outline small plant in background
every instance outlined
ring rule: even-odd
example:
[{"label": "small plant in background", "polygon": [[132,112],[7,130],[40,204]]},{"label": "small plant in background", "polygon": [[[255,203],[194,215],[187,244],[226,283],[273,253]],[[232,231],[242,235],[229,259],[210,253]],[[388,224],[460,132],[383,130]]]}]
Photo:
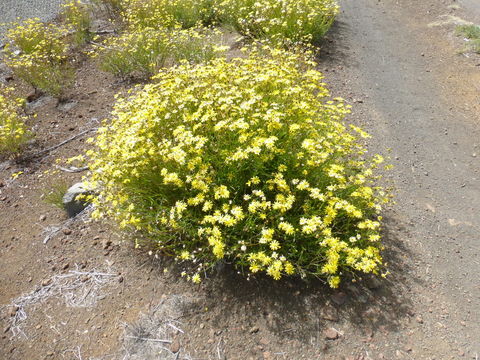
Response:
[{"label": "small plant in background", "polygon": [[90,30],[91,26],[92,19],[90,13],[90,9],[87,5],[83,3],[78,0],[71,0],[63,5],[63,11],[62,13],[65,20],[66,25],[73,30],[73,39],[76,45],[81,45],[91,40],[93,35]]},{"label": "small plant in background", "polygon": [[138,28],[143,28],[147,27],[154,28],[162,27],[167,28],[179,25],[184,28],[189,28],[201,25],[210,25],[213,21],[215,17],[215,4],[216,0],[150,0],[146,1],[142,0],[124,0],[123,5],[124,10],[122,15],[126,21],[131,27]]},{"label": "small plant in background", "polygon": [[88,152],[91,172],[89,186],[100,192],[93,200],[97,207],[93,217],[112,216],[124,228],[132,229],[178,260],[193,262],[195,269],[186,276],[195,283],[201,281],[201,275],[220,261],[230,261],[248,275],[263,272],[276,279],[294,274],[326,278],[332,287],[338,287],[342,275],[348,272],[380,273],[381,262],[380,211],[388,196],[376,184],[376,170],[383,160],[381,156],[368,157],[359,139],[368,136],[360,128],[343,124],[343,117],[349,112],[340,99],[331,100],[314,63],[297,54],[265,48],[253,50],[246,58],[216,59],[210,63],[198,65],[185,64],[160,71],[152,83],[128,98],[119,100],[113,113],[113,121],[99,130],[94,150]]},{"label": "small plant in background", "polygon": [[282,44],[311,43],[321,39],[331,26],[339,10],[337,3],[333,0],[236,0],[221,0],[218,5],[218,9],[220,21],[233,26],[241,33],[257,39],[266,38]]},{"label": "small plant in background", "polygon": [[461,25],[457,26],[456,30],[457,34],[463,36],[468,40],[467,49],[470,51],[477,52],[475,53],[480,53],[480,26],[472,24],[473,25]]},{"label": "small plant in background", "polygon": [[473,39],[480,38],[480,26],[472,24],[470,25],[460,25],[456,27],[457,34],[465,36],[468,39]]},{"label": "small plant in background", "polygon": [[123,9],[123,0],[92,0],[92,3],[97,6],[104,6],[106,10],[110,17],[110,18],[114,18],[118,16],[118,15]]},{"label": "small plant in background", "polygon": [[7,31],[6,36],[7,40],[9,41],[5,47],[5,56],[7,65],[10,66],[16,75],[36,88],[55,96],[61,96],[66,87],[70,85],[73,79],[73,71],[68,62],[68,55],[69,47],[68,36],[69,32],[66,28],[52,24],[43,23],[38,18],[26,20],[20,23],[14,23],[12,27]]},{"label": "small plant in background", "polygon": [[105,47],[99,48],[95,55],[99,57],[102,69],[121,77],[132,76],[146,78],[150,77],[167,64],[175,64],[184,60],[193,63],[208,61],[222,54],[224,49],[216,45],[222,38],[220,31],[208,29],[197,30],[189,29],[142,28],[132,32],[128,32],[121,36],[109,38],[105,43]]},{"label": "small plant in background", "polygon": [[64,209],[63,198],[69,187],[68,181],[62,180],[56,183],[55,183],[50,187],[44,191],[42,195],[42,199],[47,203],[56,207],[63,210]]},{"label": "small plant in background", "polygon": [[16,153],[20,150],[31,137],[31,133],[27,129],[26,124],[25,126],[26,117],[22,115],[22,108],[25,100],[16,98],[13,94],[13,89],[10,88],[0,87],[0,155],[8,155]]}]

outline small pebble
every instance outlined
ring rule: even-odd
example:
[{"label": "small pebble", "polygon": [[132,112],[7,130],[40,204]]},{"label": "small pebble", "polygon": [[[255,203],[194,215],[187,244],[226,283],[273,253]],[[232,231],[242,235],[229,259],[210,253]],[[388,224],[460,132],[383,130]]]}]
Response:
[{"label": "small pebble", "polygon": [[248,331],[252,334],[257,333],[259,331],[259,327],[255,326],[256,327],[253,327]]},{"label": "small pebble", "polygon": [[11,317],[14,317],[19,309],[19,307],[15,305],[14,305],[10,307],[9,306],[9,310],[8,312]]},{"label": "small pebble", "polygon": [[324,334],[326,339],[330,340],[334,340],[338,339],[339,335],[338,331],[332,328],[329,328],[325,330]]},{"label": "small pebble", "polygon": [[174,353],[178,353],[180,350],[180,343],[178,339],[175,339],[170,346],[170,351]]}]

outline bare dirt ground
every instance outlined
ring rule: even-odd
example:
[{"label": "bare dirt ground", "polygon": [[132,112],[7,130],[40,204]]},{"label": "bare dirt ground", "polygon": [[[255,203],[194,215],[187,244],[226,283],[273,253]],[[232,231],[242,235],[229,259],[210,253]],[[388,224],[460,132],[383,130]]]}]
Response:
[{"label": "bare dirt ground", "polygon": [[[396,187],[396,203],[387,210],[385,232],[386,256],[392,273],[385,281],[345,284],[340,291],[332,291],[319,282],[282,281],[277,284],[261,277],[247,282],[227,266],[221,267],[204,283],[196,287],[179,279],[174,263],[132,248],[130,238],[104,223],[93,223],[81,218],[68,223],[65,213],[40,199],[43,192],[63,180],[73,184],[82,174],[48,174],[44,172],[55,167],[55,160],[79,154],[85,147],[84,136],[44,156],[28,162],[0,164],[0,304],[1,308],[0,359],[241,359],[477,359],[480,355],[480,266],[479,231],[480,195],[479,170],[480,58],[457,54],[464,42],[453,34],[452,17],[479,22],[475,6],[448,0],[344,0],[342,13],[324,45],[319,63],[334,96],[341,96],[354,106],[350,120],[365,127],[373,136],[372,151],[385,152],[389,147],[395,169],[387,176]],[[88,60],[81,66],[67,105],[42,97],[29,110],[38,113],[34,126],[37,136],[29,151],[38,151],[98,125],[98,121],[108,116],[114,94],[129,87],[101,72]],[[54,227],[61,228],[44,244],[45,237]],[[24,172],[13,180],[12,173]]]}]

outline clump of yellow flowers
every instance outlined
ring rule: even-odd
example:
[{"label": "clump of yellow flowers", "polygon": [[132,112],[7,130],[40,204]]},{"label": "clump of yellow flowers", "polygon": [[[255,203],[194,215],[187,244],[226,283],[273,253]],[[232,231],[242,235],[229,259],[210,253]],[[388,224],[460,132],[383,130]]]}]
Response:
[{"label": "clump of yellow flowers", "polygon": [[254,38],[265,38],[287,44],[307,43],[317,41],[327,32],[339,10],[336,0],[193,0],[121,0],[121,16],[130,27],[143,28],[173,27],[179,25],[183,28],[191,28],[199,25],[226,24],[234,27],[242,33]]},{"label": "clump of yellow flowers", "polygon": [[120,15],[125,26],[125,31],[119,36],[107,38],[103,45],[93,54],[94,58],[99,56],[101,68],[118,76],[125,77],[147,78],[155,74],[160,68],[177,63],[183,59],[192,63],[206,62],[224,53],[226,48],[222,46],[222,33],[217,29],[202,26],[212,23],[214,14],[213,0],[204,1],[180,0],[123,0]]},{"label": "clump of yellow flowers", "polygon": [[67,26],[72,30],[74,43],[78,45],[82,45],[92,39],[93,35],[90,28],[92,23],[92,17],[90,13],[91,9],[87,4],[79,0],[70,0],[62,5],[63,10],[62,13]]},{"label": "clump of yellow flowers", "polygon": [[42,23],[39,18],[33,18],[17,23],[11,24],[11,28],[6,32],[7,43],[4,50],[7,65],[11,67],[15,74],[35,87],[48,93],[55,96],[60,96],[66,87],[71,83],[73,76],[72,70],[69,67],[67,60],[69,48],[68,34],[69,32],[67,28],[53,24]]},{"label": "clump of yellow flowers", "polygon": [[225,24],[234,27],[241,33],[255,39],[261,38],[282,46],[295,46],[318,41],[329,29],[338,11],[338,6],[334,0],[260,0],[256,1],[246,0],[121,0],[119,15],[125,25],[125,30],[121,36],[108,38],[93,56],[99,56],[102,69],[123,77],[130,76],[146,78],[154,74],[159,68],[183,60],[196,63],[208,61],[222,53],[222,48],[216,47],[211,38],[219,38],[217,31],[211,29],[211,25]]},{"label": "clump of yellow flowers", "polygon": [[123,0],[121,16],[130,27],[141,28],[156,28],[160,26],[170,28],[179,25],[183,28],[197,27],[199,25],[209,25],[213,23],[216,17],[217,7],[218,0]]},{"label": "clump of yellow flowers", "polygon": [[30,139],[31,135],[25,126],[26,117],[22,115],[21,108],[23,105],[23,100],[14,97],[12,88],[0,86],[0,155],[9,155],[15,153]]},{"label": "clump of yellow flowers", "polygon": [[221,260],[230,261],[250,275],[262,272],[277,280],[288,275],[325,277],[333,288],[338,286],[343,273],[354,271],[378,274],[381,265],[380,210],[387,197],[381,188],[374,185],[377,178],[375,170],[384,160],[379,156],[368,157],[359,139],[369,136],[358,127],[345,125],[343,119],[350,109],[339,99],[331,99],[314,64],[302,55],[266,48],[252,50],[245,57],[229,60],[220,58],[203,65],[184,64],[163,70],[153,78],[154,82],[134,91],[129,97],[118,99],[112,119],[99,130],[94,149],[88,152],[91,172],[88,183],[100,193],[93,200],[97,206],[93,217],[113,216],[123,228],[133,229],[158,245],[165,253],[195,265],[189,276],[192,281],[199,282],[204,272]]},{"label": "clump of yellow flowers", "polygon": [[182,29],[178,26],[173,28],[151,27],[130,30],[120,36],[108,38],[103,45],[94,53],[94,57],[99,57],[101,68],[118,76],[125,77],[129,76],[147,78],[151,76],[164,66],[177,63],[183,59],[193,63],[208,61],[222,54],[225,49],[217,45],[220,41],[222,36],[218,30],[205,28],[200,30],[192,29]]},{"label": "clump of yellow flowers", "polygon": [[218,0],[217,5],[218,18],[223,22],[234,26],[240,32],[255,38],[265,38],[285,44],[291,44],[315,42],[321,39],[331,26],[339,10],[336,0]]}]

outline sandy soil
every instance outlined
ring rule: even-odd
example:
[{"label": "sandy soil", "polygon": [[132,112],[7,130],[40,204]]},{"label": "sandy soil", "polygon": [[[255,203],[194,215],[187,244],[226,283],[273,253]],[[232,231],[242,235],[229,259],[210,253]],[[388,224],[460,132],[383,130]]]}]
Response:
[{"label": "sandy soil", "polygon": [[[480,354],[480,252],[478,239],[480,204],[479,166],[480,58],[457,54],[464,41],[453,34],[454,24],[432,25],[448,15],[472,21],[479,15],[471,10],[449,6],[458,2],[443,0],[342,0],[343,11],[324,45],[319,63],[334,96],[341,96],[354,106],[350,121],[360,124],[373,134],[372,151],[386,152],[389,147],[394,168],[386,178],[395,184],[396,202],[386,213],[386,255],[392,274],[385,282],[371,281],[347,285],[335,292],[318,282],[283,281],[276,283],[260,278],[247,282],[227,266],[219,268],[206,283],[194,287],[177,278],[176,267],[167,260],[132,249],[127,235],[117,233],[109,224],[89,222],[83,219],[68,223],[64,213],[41,200],[42,192],[60,181],[76,182],[83,174],[44,174],[55,166],[55,159],[76,155],[85,147],[84,136],[45,156],[29,162],[0,164],[0,297],[1,313],[0,358],[7,359],[357,359],[477,359]],[[29,151],[38,151],[98,125],[98,120],[108,116],[114,94],[129,87],[98,71],[88,60],[79,70],[77,83],[70,95],[70,106],[43,98],[32,111],[39,113],[34,125],[38,138]],[[54,225],[61,229],[44,245],[45,233]],[[19,171],[25,172],[14,180],[11,175]]]}]

